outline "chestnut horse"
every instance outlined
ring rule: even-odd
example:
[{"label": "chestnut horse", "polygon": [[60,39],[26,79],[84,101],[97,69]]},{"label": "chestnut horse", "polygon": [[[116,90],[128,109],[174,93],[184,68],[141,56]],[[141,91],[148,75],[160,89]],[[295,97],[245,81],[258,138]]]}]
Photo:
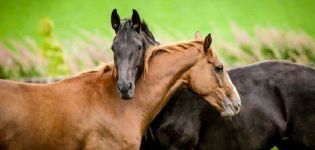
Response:
[{"label": "chestnut horse", "polygon": [[[111,21],[112,27],[115,31],[116,35],[114,38],[112,46],[114,61],[115,66],[117,70],[118,82],[117,81],[118,92],[121,98],[125,100],[130,99],[134,96],[135,83],[139,76],[143,72],[144,64],[144,53],[149,47],[154,45],[158,45],[159,43],[155,41],[154,37],[143,20],[142,23],[140,17],[136,10],[133,10],[133,13],[131,19],[125,19],[121,24],[120,19],[116,9],[113,9],[111,16]],[[223,65],[218,61],[214,59],[215,66],[214,70],[218,73],[223,72]],[[227,96],[223,105],[230,105],[230,101]],[[231,116],[236,113],[230,111],[230,113],[221,113],[225,116]],[[236,106],[239,110],[240,103]],[[198,40],[202,40],[201,36]],[[211,45],[212,41],[209,41]],[[188,48],[183,46],[182,48]]]},{"label": "chestnut horse", "polygon": [[113,65],[107,65],[98,70],[84,73],[78,76],[63,80],[53,84],[42,85],[21,83],[10,81],[0,80],[0,149],[20,150],[49,149],[64,149],[68,150],[75,149],[139,149],[142,136],[149,124],[162,108],[167,103],[174,92],[183,85],[187,85],[190,89],[199,95],[223,114],[229,114],[239,111],[239,107],[240,99],[225,70],[216,71],[216,65],[221,64],[215,54],[215,52],[210,46],[212,39],[209,34],[203,42],[198,40],[157,47],[150,50],[146,53],[145,72],[137,81],[137,85],[134,98],[129,101],[123,101],[117,96],[116,85],[117,80],[113,74],[114,70]]}]

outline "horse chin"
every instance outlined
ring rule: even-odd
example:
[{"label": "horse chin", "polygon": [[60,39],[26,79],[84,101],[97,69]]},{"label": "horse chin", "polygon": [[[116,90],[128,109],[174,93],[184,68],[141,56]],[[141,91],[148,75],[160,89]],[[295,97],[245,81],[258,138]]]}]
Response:
[{"label": "horse chin", "polygon": [[134,96],[134,89],[130,89],[132,90],[128,90],[127,92],[122,92],[118,90],[119,95],[121,99],[126,100],[131,100]]},{"label": "horse chin", "polygon": [[119,92],[120,98],[124,100],[130,100],[134,97],[133,96],[127,93],[123,93]]},{"label": "horse chin", "polygon": [[222,117],[225,117],[223,118],[227,117],[226,118],[231,117],[235,115],[234,111],[229,107],[227,108],[225,108],[224,111],[223,111],[220,113]]}]

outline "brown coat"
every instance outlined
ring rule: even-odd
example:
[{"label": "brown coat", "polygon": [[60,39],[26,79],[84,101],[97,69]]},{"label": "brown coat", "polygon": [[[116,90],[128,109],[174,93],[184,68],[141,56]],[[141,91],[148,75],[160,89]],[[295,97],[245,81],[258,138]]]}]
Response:
[{"label": "brown coat", "polygon": [[[43,150],[56,149],[65,150],[84,149],[88,150],[97,149],[116,149],[120,150],[125,149],[139,149],[141,138],[148,125],[167,102],[172,94],[183,84],[185,83],[192,87],[195,92],[202,94],[197,90],[201,90],[204,97],[209,103],[213,103],[213,98],[207,99],[213,89],[219,86],[213,74],[198,76],[189,74],[196,74],[197,69],[208,69],[214,64],[208,63],[209,56],[203,53],[201,42],[191,44],[187,50],[181,52],[169,53],[162,53],[149,59],[149,71],[136,82],[137,86],[134,98],[128,101],[123,101],[117,96],[116,87],[116,79],[112,74],[112,65],[106,65],[100,70],[88,72],[82,74],[53,84],[43,85],[21,83],[10,81],[0,80],[0,149],[17,150]],[[163,47],[161,48],[156,48],[151,51],[163,51],[168,49]],[[211,83],[213,83],[212,89],[202,89]],[[196,83],[202,83],[207,85],[193,85]],[[202,82],[197,80],[205,80]]]}]

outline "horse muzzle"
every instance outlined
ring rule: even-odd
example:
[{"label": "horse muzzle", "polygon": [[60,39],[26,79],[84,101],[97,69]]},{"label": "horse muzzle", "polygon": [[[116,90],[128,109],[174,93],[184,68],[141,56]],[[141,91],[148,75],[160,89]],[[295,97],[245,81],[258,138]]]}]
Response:
[{"label": "horse muzzle", "polygon": [[240,100],[232,101],[227,98],[226,98],[222,101],[223,111],[221,112],[221,116],[224,117],[230,117],[234,116],[234,115],[239,113],[241,108],[241,102]]},{"label": "horse muzzle", "polygon": [[118,81],[117,86],[117,90],[121,99],[125,100],[129,100],[133,98],[134,94],[134,83],[130,82],[126,82],[122,83]]}]

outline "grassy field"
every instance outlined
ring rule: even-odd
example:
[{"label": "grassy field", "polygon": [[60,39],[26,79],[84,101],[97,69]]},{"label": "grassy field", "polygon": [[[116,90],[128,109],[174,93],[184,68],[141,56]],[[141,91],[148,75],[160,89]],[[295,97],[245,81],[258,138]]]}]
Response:
[{"label": "grassy field", "polygon": [[[114,33],[110,24],[110,17],[112,9],[117,8],[121,18],[130,17],[133,9],[137,9],[141,16],[147,23],[158,41],[162,43],[180,40],[191,39],[196,31],[200,31],[204,35],[211,32],[214,39],[214,45],[218,47],[218,52],[224,62],[230,66],[238,66],[257,62],[268,59],[283,59],[306,65],[315,66],[315,13],[313,13],[315,6],[315,0],[264,0],[260,1],[248,0],[231,0],[227,1],[217,0],[184,0],[161,0],[157,1],[125,0],[118,1],[108,0],[95,0],[91,1],[81,0],[12,0],[8,1],[0,0],[0,78],[18,79],[28,77],[70,75],[79,72],[84,69],[93,67],[98,64],[112,59],[110,47]],[[39,23],[44,21],[54,24],[50,35],[39,34],[39,28],[46,29],[45,25]]]},{"label": "grassy field", "polygon": [[[95,0],[91,1],[85,0],[0,0],[0,78],[4,78],[18,80],[22,78],[42,77],[75,74],[87,68],[91,68],[102,62],[111,60],[110,44],[114,34],[110,24],[110,13],[116,7],[122,18],[131,16],[132,9],[136,9],[147,23],[158,41],[162,43],[177,40],[191,39],[197,30],[204,35],[211,32],[224,62],[231,66],[237,66],[269,59],[283,59],[315,67],[315,12],[315,0],[197,0],[156,0],[152,1],[136,0]],[[39,21],[44,18],[49,18],[54,24],[53,37],[39,37]],[[49,70],[49,62],[56,62],[50,66],[60,64],[61,69]],[[55,52],[53,57],[44,52]],[[57,51],[60,56],[55,56]],[[277,150],[276,146],[271,150]]]},{"label": "grassy field", "polygon": [[99,32],[107,37],[112,37],[113,33],[110,24],[110,14],[113,8],[117,8],[122,17],[129,17],[133,8],[137,9],[142,17],[147,21],[158,39],[162,39],[166,36],[177,40],[191,38],[197,29],[205,34],[209,32],[213,33],[218,37],[232,40],[231,23],[235,22],[240,26],[251,33],[255,27],[260,26],[266,27],[271,26],[286,30],[290,29],[299,30],[303,30],[315,37],[315,21],[314,23],[315,14],[313,11],[315,7],[315,0],[264,0],[260,1],[248,0],[231,0],[227,1],[217,0],[201,0],[197,1],[193,0],[171,0],[149,1],[135,0],[131,1],[127,0],[116,1],[110,0],[92,0],[94,1],[78,0],[13,0],[8,1],[0,0],[0,39],[13,38],[20,38],[26,36],[30,36],[37,39],[37,28],[39,20],[44,17],[48,17],[55,22],[56,30],[57,35],[64,38],[78,36],[77,32],[82,29],[93,32]]}]

